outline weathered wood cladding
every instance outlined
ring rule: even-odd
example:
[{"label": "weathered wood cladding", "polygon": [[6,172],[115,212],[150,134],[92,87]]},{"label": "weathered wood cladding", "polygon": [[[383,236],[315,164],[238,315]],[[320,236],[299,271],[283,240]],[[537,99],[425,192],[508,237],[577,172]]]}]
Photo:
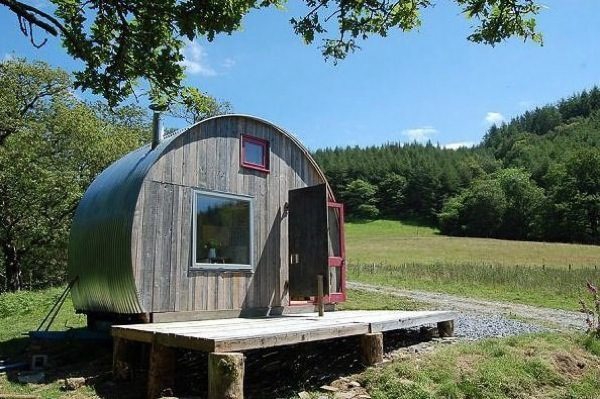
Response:
[{"label": "weathered wood cladding", "polygon": [[[284,210],[290,189],[325,183],[321,173],[310,160],[304,149],[288,136],[269,124],[256,119],[240,116],[232,116],[208,120],[175,137],[149,171],[142,185],[134,216],[132,234],[132,265],[142,307],[150,312],[161,312],[236,309],[287,305],[289,298],[284,286],[288,276],[288,228]],[[249,196],[254,197],[254,272],[209,271],[189,270],[192,263],[192,202],[195,189]],[[269,174],[240,166],[240,139],[241,133],[268,140],[270,149]]]}]

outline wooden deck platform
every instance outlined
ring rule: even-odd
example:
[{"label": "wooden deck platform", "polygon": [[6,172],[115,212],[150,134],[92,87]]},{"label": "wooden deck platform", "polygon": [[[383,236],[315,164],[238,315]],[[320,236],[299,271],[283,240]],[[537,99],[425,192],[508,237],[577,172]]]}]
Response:
[{"label": "wooden deck platform", "polygon": [[147,398],[154,399],[162,396],[165,388],[173,386],[175,377],[175,348],[181,348],[208,352],[208,399],[232,398],[243,399],[244,357],[243,351],[352,336],[360,336],[359,352],[365,365],[372,365],[383,361],[383,332],[387,331],[412,328],[436,323],[440,336],[451,336],[453,332],[453,322],[458,312],[446,311],[338,311],[325,313],[321,318],[316,313],[292,314],[255,318],[237,318],[195,321],[155,323],[112,326],[112,334],[114,338],[113,375],[118,379],[127,379],[132,369],[133,359],[137,357],[133,352],[132,340],[150,345],[149,357]]},{"label": "wooden deck platform", "polygon": [[256,318],[239,318],[181,322],[142,324],[113,326],[112,333],[114,337],[166,346],[210,352],[224,352],[239,351],[285,345],[370,333],[409,328],[452,320],[457,316],[456,312],[446,311],[338,311],[326,313],[320,318],[316,313],[275,316]]}]

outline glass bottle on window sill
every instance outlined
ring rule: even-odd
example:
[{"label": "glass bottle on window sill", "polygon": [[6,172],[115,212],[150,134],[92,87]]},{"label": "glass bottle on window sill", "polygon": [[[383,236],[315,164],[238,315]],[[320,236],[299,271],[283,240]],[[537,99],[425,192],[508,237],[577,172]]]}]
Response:
[{"label": "glass bottle on window sill", "polygon": [[212,264],[217,257],[216,252],[216,248],[212,247],[210,247],[208,251],[208,257],[211,261]]}]

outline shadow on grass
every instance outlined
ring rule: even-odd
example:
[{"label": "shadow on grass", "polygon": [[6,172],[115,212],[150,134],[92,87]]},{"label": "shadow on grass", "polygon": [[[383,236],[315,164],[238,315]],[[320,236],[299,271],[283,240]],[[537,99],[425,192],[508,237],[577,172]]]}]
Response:
[{"label": "shadow on grass", "polygon": [[[42,340],[25,337],[0,343],[0,347],[9,348],[19,359],[29,363],[29,356],[36,354],[48,356],[48,362],[43,371],[43,382],[47,387],[43,390],[53,397],[52,392],[59,396],[66,378],[72,378],[77,377],[85,379],[85,385],[93,389],[98,397],[105,399],[122,398],[126,399],[143,398],[145,384],[140,385],[137,381],[118,383],[112,381],[112,340],[67,340],[51,339]],[[34,371],[12,370],[6,373],[7,380],[15,385],[23,387],[35,386],[20,381],[19,376],[36,373]]]},{"label": "shadow on grass", "polygon": [[4,341],[0,342],[0,357],[9,361],[13,361],[17,358],[24,353],[30,341],[28,336],[21,336],[23,337],[14,338]]}]

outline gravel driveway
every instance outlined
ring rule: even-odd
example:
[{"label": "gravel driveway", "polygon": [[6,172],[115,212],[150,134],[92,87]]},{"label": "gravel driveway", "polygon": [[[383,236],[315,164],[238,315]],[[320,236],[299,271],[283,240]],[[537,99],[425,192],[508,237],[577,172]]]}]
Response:
[{"label": "gravel driveway", "polygon": [[585,329],[585,317],[582,313],[504,302],[491,301],[462,297],[448,294],[409,290],[348,281],[348,287],[365,291],[383,293],[395,296],[407,297],[431,304],[434,309],[460,311],[460,316],[455,322],[455,336],[471,339],[478,339],[487,337],[508,336],[554,329],[562,330],[569,329]]}]

